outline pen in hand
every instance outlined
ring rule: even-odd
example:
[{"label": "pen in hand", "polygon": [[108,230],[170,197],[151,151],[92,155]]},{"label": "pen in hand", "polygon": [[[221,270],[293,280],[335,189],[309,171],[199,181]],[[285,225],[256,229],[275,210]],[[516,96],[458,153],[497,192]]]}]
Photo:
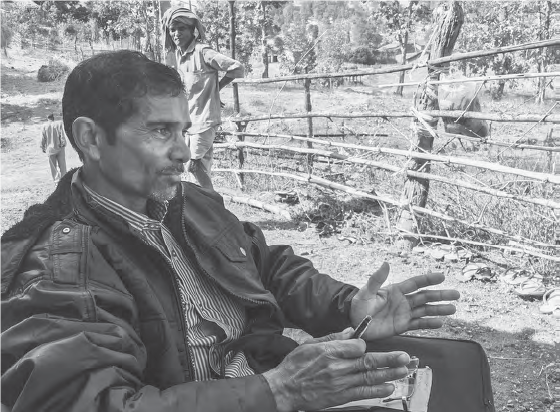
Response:
[{"label": "pen in hand", "polygon": [[356,328],[352,337],[352,339],[358,339],[362,337],[372,320],[372,318],[370,315],[366,315],[365,317]]}]

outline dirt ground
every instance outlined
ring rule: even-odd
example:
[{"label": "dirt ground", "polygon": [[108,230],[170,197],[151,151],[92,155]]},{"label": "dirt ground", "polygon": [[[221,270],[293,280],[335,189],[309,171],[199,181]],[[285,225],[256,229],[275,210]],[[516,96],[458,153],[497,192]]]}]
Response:
[{"label": "dirt ground", "polygon": [[[255,222],[263,228],[269,242],[291,244],[297,253],[309,257],[320,270],[340,280],[359,286],[363,285],[374,268],[386,260],[391,266],[390,282],[397,282],[429,270],[450,270],[445,287],[458,289],[462,296],[457,305],[457,313],[449,318],[441,330],[415,333],[422,335],[476,340],[486,349],[490,362],[496,411],[560,411],[560,320],[539,313],[539,300],[521,300],[500,282],[460,281],[460,271],[465,262],[450,263],[439,261],[425,255],[399,252],[395,246],[379,237],[353,243],[334,236],[321,238],[313,227],[244,205],[228,203],[228,207],[242,219]],[[36,81],[36,71],[44,61],[11,50],[9,59],[2,55],[1,90],[0,96],[2,123],[1,146],[1,167],[2,233],[20,219],[25,209],[32,204],[43,201],[54,188],[46,156],[39,150],[40,128],[47,114],[53,113],[60,118],[63,81],[40,83]],[[80,165],[77,156],[69,146],[66,155],[69,168]],[[497,273],[504,272],[500,267],[492,267]]]}]

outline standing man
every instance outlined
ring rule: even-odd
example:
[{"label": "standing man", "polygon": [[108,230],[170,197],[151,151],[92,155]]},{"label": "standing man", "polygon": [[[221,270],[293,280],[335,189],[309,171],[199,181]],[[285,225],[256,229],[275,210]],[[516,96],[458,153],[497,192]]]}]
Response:
[{"label": "standing man", "polygon": [[[219,91],[234,79],[244,77],[244,66],[239,62],[214,50],[204,43],[205,30],[198,16],[188,9],[181,7],[172,7],[166,11],[162,18],[163,30],[165,34],[166,64],[176,69],[180,74],[186,88],[192,125],[188,132],[191,158],[188,168],[192,180],[205,188],[213,189],[210,175],[213,156],[213,143],[216,133],[216,129],[221,123],[221,104]],[[226,72],[223,78],[219,80],[219,71]]]},{"label": "standing man", "polygon": [[55,185],[66,172],[65,150],[66,142],[65,134],[62,123],[61,121],[54,121],[54,116],[52,113],[47,116],[48,123],[43,126],[42,133],[41,147],[42,151],[48,155],[51,172]]}]

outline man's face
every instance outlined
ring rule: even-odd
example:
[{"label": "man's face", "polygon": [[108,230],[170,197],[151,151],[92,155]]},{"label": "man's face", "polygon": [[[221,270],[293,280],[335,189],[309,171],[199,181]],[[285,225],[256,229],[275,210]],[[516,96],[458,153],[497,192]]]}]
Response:
[{"label": "man's face", "polygon": [[173,20],[169,26],[169,33],[175,44],[180,50],[185,50],[194,39],[194,32],[195,28],[194,21],[192,21],[192,24],[186,24],[182,22],[177,20]]},{"label": "man's face", "polygon": [[133,210],[142,211],[148,198],[153,198],[160,201],[169,200],[175,195],[185,163],[190,159],[190,153],[184,137],[186,131],[191,125],[186,97],[182,92],[178,97],[164,96],[147,96],[139,99],[137,103],[139,110],[115,130],[115,144],[108,144],[106,137],[102,138],[99,146],[99,160],[96,165],[97,169],[93,176],[93,188],[101,194]]}]

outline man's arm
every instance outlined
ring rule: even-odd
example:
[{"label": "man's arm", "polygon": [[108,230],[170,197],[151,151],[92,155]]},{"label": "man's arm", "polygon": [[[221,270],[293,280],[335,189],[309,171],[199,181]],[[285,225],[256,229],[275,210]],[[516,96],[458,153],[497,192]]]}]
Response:
[{"label": "man's arm", "polygon": [[257,226],[250,223],[244,223],[246,233],[253,238],[253,257],[261,274],[261,278],[265,287],[273,293],[287,319],[296,326],[316,337],[325,335],[342,330],[350,326],[350,307],[353,296],[359,291],[355,287],[336,280],[327,275],[320,273],[308,259],[295,255],[291,247],[278,245],[268,246],[262,232]]},{"label": "man's arm", "polygon": [[[86,410],[90,411],[171,412],[212,412],[227,411],[246,412],[274,410],[274,398],[264,377],[260,376],[204,382],[188,382],[164,389],[143,384],[147,358],[146,350],[138,331],[138,310],[132,298],[112,288],[99,285],[92,289],[82,276],[73,275],[68,268],[64,279],[55,279],[51,270],[53,262],[49,259],[48,242],[33,246],[13,279],[3,278],[2,303],[2,403],[12,408],[12,412],[42,411],[47,412]],[[10,248],[10,242],[2,243],[3,263],[8,256],[12,256],[21,248]],[[2,277],[9,271],[3,265]],[[47,233],[42,239],[51,237]]]},{"label": "man's arm", "polygon": [[238,61],[220,53],[210,48],[205,48],[203,52],[204,58],[207,64],[219,71],[226,72],[224,76],[219,82],[219,90],[220,90],[229,84],[236,78],[240,78],[244,77],[244,66]]},{"label": "man's arm", "polygon": [[40,146],[44,154],[45,153],[46,153],[47,135],[45,126],[44,128],[43,126],[42,131],[42,137],[41,144]]},{"label": "man's arm", "polygon": [[66,135],[62,122],[60,122],[59,127],[59,131],[60,147],[62,148],[66,147],[67,144]]}]

